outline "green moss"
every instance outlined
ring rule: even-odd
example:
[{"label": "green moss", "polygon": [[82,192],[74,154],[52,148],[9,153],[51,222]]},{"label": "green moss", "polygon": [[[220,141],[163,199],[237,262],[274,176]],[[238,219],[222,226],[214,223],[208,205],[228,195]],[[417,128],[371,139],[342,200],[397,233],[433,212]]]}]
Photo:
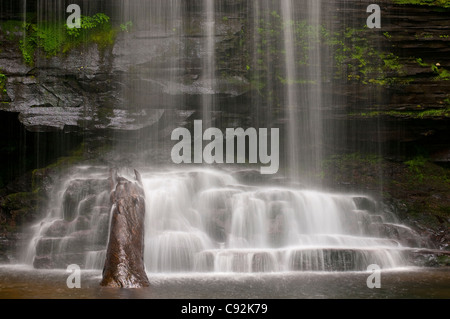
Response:
[{"label": "green moss", "polygon": [[450,71],[449,71],[442,67],[441,68],[439,64],[427,63],[425,63],[421,58],[417,58],[416,61],[417,64],[423,67],[426,67],[431,68],[432,71],[437,75],[435,79],[436,80],[446,81],[450,80]]},{"label": "green moss", "polygon": [[418,5],[433,6],[446,8],[450,8],[450,0],[393,0],[394,3],[404,5]]},{"label": "green moss", "polygon": [[[118,29],[112,27],[109,17],[102,13],[98,13],[91,17],[87,16],[82,16],[81,21],[81,28],[75,28],[71,29],[65,26],[66,31],[69,37],[68,42],[64,45],[63,52],[67,52],[74,47],[84,43],[96,43],[99,47],[99,49],[103,49],[114,44]],[[130,21],[119,26],[122,32],[129,32],[132,26],[132,22]]]},{"label": "green moss", "polygon": [[434,109],[422,111],[376,111],[365,113],[353,113],[348,115],[353,116],[358,116],[367,118],[371,118],[383,116],[400,117],[405,117],[417,119],[435,118],[450,117],[450,108],[446,107],[448,108],[442,109]]},{"label": "green moss", "polygon": [[8,20],[0,23],[0,27],[1,31],[5,34],[7,39],[10,41],[14,40],[14,39],[16,35],[15,34],[23,30],[23,21],[15,20]]},{"label": "green moss", "polygon": [[425,63],[424,62],[421,58],[417,58],[416,61],[417,64],[423,67],[427,67],[430,66],[429,64]]},{"label": "green moss", "polygon": [[[329,44],[334,48],[336,71],[335,78],[353,82],[358,82],[364,84],[372,84],[384,86],[394,84],[405,84],[409,83],[408,79],[403,79],[404,71],[404,66],[401,62],[399,57],[390,52],[384,52],[375,47],[372,43],[377,43],[373,41],[374,33],[368,28],[357,29],[348,27],[345,31],[337,32],[331,37],[329,37]],[[386,38],[390,39],[393,37],[388,33],[383,33]]]},{"label": "green moss", "polygon": [[133,22],[132,21],[128,21],[128,22],[120,24],[120,28],[122,32],[128,32],[126,33],[130,32],[130,31],[133,26]]},{"label": "green moss", "polygon": [[438,74],[438,79],[441,80],[447,81],[450,80],[450,71],[447,70],[443,68],[439,68],[434,71]]},{"label": "green moss", "polygon": [[437,263],[441,266],[448,266],[446,267],[450,266],[450,256],[444,255],[442,255],[437,257]]},{"label": "green moss", "polygon": [[35,206],[37,198],[36,194],[32,193],[25,192],[21,193],[17,193],[6,196],[1,204],[2,208],[3,208],[9,211],[20,210],[26,208],[32,208]]},{"label": "green moss", "polygon": [[24,192],[22,193],[17,193],[8,195],[2,198],[0,202],[0,209],[3,213],[4,218],[0,226],[3,230],[10,231],[16,231],[18,227],[30,222],[34,220],[37,213],[39,209],[39,204],[42,198],[36,193],[32,193]]},{"label": "green moss", "polygon": [[[6,95],[7,95],[6,87],[7,81],[7,76],[2,73],[0,73],[0,101]],[[0,70],[1,72],[1,68]]]},{"label": "green moss", "polygon": [[421,182],[423,181],[424,177],[422,170],[425,166],[425,165],[428,161],[429,160],[422,156],[419,156],[415,158],[404,163],[409,167],[409,169],[413,175],[413,177]]},{"label": "green moss", "polygon": [[63,157],[59,158],[56,162],[48,166],[47,169],[51,169],[55,168],[60,169],[67,168],[74,165],[75,164],[81,162],[84,158],[82,153],[74,152],[71,156]]},{"label": "green moss", "polygon": [[[81,28],[70,28],[65,24],[53,21],[42,21],[38,23],[25,22],[13,20],[5,22],[1,24],[1,29],[3,33],[9,34],[10,40],[16,38],[24,60],[27,65],[34,65],[36,52],[39,48],[48,57],[68,52],[74,48],[84,44],[94,43],[98,45],[99,49],[103,49],[114,44],[117,33],[121,30],[128,33],[132,26],[131,21],[121,25],[120,29],[113,27],[108,16],[102,13],[98,13],[92,16],[82,16],[81,23]],[[24,37],[15,37],[13,31],[23,31]]]},{"label": "green moss", "polygon": [[25,63],[29,65],[33,65],[34,63],[34,58],[36,49],[38,45],[38,39],[36,34],[37,30],[37,28],[33,25],[27,25],[29,29],[25,31],[26,35],[23,39],[19,41],[20,46],[19,46]]}]

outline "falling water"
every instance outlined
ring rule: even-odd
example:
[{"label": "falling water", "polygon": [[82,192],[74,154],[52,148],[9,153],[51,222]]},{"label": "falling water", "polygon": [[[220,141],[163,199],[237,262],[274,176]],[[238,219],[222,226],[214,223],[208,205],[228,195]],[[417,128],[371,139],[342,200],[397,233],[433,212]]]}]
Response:
[{"label": "falling water", "polygon": [[205,49],[203,61],[203,72],[202,76],[204,80],[205,88],[207,89],[203,95],[203,122],[209,126],[211,126],[211,114],[214,110],[215,79],[215,57],[216,59],[215,50],[215,7],[214,0],[203,0],[205,9],[204,10],[206,14],[206,19],[203,26],[203,30],[205,38]]},{"label": "falling water", "polygon": [[295,179],[298,180],[299,176],[299,171],[300,161],[299,157],[300,151],[298,147],[299,144],[298,125],[297,119],[298,115],[299,102],[295,85],[294,87],[297,77],[297,73],[294,43],[295,43],[294,30],[293,31],[294,25],[293,6],[291,0],[281,0],[281,9],[284,26],[284,47],[286,54],[285,62],[287,87],[286,92],[287,97],[286,104],[288,123],[288,143],[290,151],[288,157],[288,167],[291,174],[293,174]]},{"label": "falling water", "polygon": [[[299,57],[296,53],[296,40],[294,30],[297,26],[298,19],[295,13],[295,6],[292,0],[281,0],[281,14],[284,26],[284,41],[286,77],[286,111],[288,122],[287,128],[288,132],[288,168],[291,175],[296,179],[307,183],[311,181],[311,177],[308,172],[317,171],[318,166],[322,159],[322,114],[324,105],[322,87],[322,69],[321,56],[322,52],[319,43],[321,27],[321,1],[313,0],[304,1],[307,12],[306,25],[303,32],[307,33],[306,50],[304,57]],[[306,69],[298,71],[299,60],[303,58],[306,62]]]},{"label": "falling water", "polygon": [[250,272],[317,271],[364,271],[369,264],[375,263],[384,268],[393,268],[406,265],[405,255],[406,247],[398,240],[377,235],[378,226],[389,221],[388,216],[382,216],[376,211],[362,210],[358,203],[364,202],[371,203],[371,198],[358,196],[330,194],[279,187],[253,187],[242,184],[229,173],[223,171],[196,170],[192,171],[173,171],[143,174],[147,202],[146,239],[145,259],[147,270],[153,272]]},{"label": "falling water", "polygon": [[[214,272],[218,273],[312,271],[365,271],[370,264],[377,264],[384,268],[394,268],[408,265],[408,254],[412,248],[423,246],[422,239],[412,230],[399,224],[369,197],[362,195],[324,193],[304,188],[291,188],[268,181],[259,186],[249,185],[244,178],[253,171],[197,168],[156,168],[145,162],[141,170],[146,198],[145,266],[148,272],[163,273]],[[216,6],[213,0],[201,0],[201,14],[195,13],[201,27],[199,34],[190,35],[183,28],[191,23],[183,20],[187,13],[179,1],[124,1],[122,21],[134,20],[135,33],[114,48],[115,58],[125,67],[139,65],[124,77],[125,84],[121,94],[139,111],[156,113],[183,107],[180,96],[197,95],[204,120],[211,124],[211,113],[215,111],[216,57]],[[301,2],[307,10],[303,21],[307,48],[301,57],[305,62],[299,66],[300,55],[295,44],[297,23],[301,22],[297,7],[292,0],[282,0],[278,2],[262,1],[253,7],[256,28],[261,29],[263,19],[282,22],[282,36],[275,50],[283,52],[284,85],[281,97],[266,96],[264,103],[269,106],[263,123],[271,123],[277,97],[287,122],[288,175],[296,180],[309,180],[304,171],[313,171],[321,160],[323,131],[321,113],[326,101],[321,83],[323,78],[321,51],[318,39],[320,34],[322,1],[310,0]],[[100,167],[78,167],[58,185],[49,202],[46,217],[33,228],[34,235],[27,250],[26,261],[38,268],[64,268],[69,264],[75,263],[87,268],[101,269],[105,258],[111,210],[108,169]],[[275,55],[266,44],[265,49],[250,56],[258,60],[263,54],[267,68],[265,83],[266,90],[275,90],[276,72],[270,65]],[[186,64],[182,61],[185,56],[201,57],[199,77],[189,86],[184,85]],[[254,36],[254,50],[264,44],[262,36]],[[169,127],[177,124],[173,118],[168,117]]]},{"label": "falling water", "polygon": [[33,236],[25,252],[24,261],[29,264],[33,264],[37,268],[64,268],[73,263],[81,265],[88,269],[93,268],[102,268],[104,262],[106,245],[108,240],[111,207],[110,202],[110,192],[107,179],[102,178],[107,170],[102,168],[79,167],[77,172],[62,180],[60,184],[54,184],[55,191],[48,204],[46,217],[32,228]]},{"label": "falling water", "polygon": [[[407,256],[412,247],[419,247],[423,244],[419,236],[407,227],[396,224],[393,218],[376,209],[376,205],[368,196],[331,194],[307,190],[268,186],[250,186],[238,181],[246,173],[199,169],[189,170],[162,170],[142,169],[142,174],[146,200],[145,266],[150,273],[225,272],[345,271],[363,271],[371,264],[377,264],[384,268],[394,268],[408,265]],[[35,227],[35,235],[28,248],[27,261],[38,268],[64,268],[67,264],[76,263],[88,269],[101,269],[104,262],[110,217],[108,169],[93,167],[80,167],[61,184],[61,192],[55,193],[49,206],[48,216]],[[401,231],[404,237],[386,235],[385,229],[393,229],[392,235]]]}]

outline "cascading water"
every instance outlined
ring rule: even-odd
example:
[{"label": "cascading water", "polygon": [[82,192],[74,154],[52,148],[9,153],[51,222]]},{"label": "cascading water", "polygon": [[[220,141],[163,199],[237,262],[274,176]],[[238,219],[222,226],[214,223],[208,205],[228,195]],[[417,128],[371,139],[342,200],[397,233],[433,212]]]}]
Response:
[{"label": "cascading water", "polygon": [[82,167],[58,185],[53,185],[57,190],[49,200],[47,216],[32,228],[34,235],[25,253],[24,260],[27,264],[32,264],[37,268],[63,268],[70,264],[74,263],[89,269],[103,268],[106,245],[108,240],[111,204],[110,206],[110,193],[108,180],[100,178],[105,175],[105,169]]},{"label": "cascading water", "polygon": [[382,219],[379,215],[358,209],[356,201],[362,197],[346,195],[334,195],[286,188],[254,187],[241,184],[226,171],[174,171],[143,175],[147,198],[146,266],[149,272],[273,272],[299,270],[314,271],[343,270],[365,270],[369,264],[375,263],[384,268],[392,268],[405,264],[402,245],[396,240],[372,237],[370,229],[373,220]]},{"label": "cascading water", "polygon": [[[249,172],[233,170],[154,168],[146,162],[141,170],[146,198],[145,266],[149,273],[213,272],[217,273],[311,271],[365,271],[368,265],[377,264],[383,268],[407,266],[410,248],[423,246],[420,237],[407,227],[399,225],[391,217],[384,214],[369,197],[358,195],[329,194],[305,189],[275,186],[269,181],[257,186],[241,181]],[[202,21],[189,22],[183,20],[188,14],[179,1],[142,1],[125,2],[121,9],[124,13],[123,21],[134,20],[135,35],[121,47],[115,47],[116,58],[137,64],[140,68],[127,74],[122,95],[136,107],[148,112],[185,106],[179,96],[196,95],[203,120],[211,124],[211,112],[216,109],[215,86],[217,80],[216,49],[217,20],[214,0],[194,2],[203,12],[192,14]],[[307,171],[313,171],[321,160],[323,132],[322,109],[328,102],[324,97],[321,84],[323,79],[320,45],[318,39],[321,32],[321,1],[310,0],[302,2],[307,12],[301,23],[293,0],[261,1],[254,5],[254,41],[253,64],[247,68],[265,78],[262,84],[268,90],[274,90],[280,77],[283,84],[282,96],[268,95],[253,100],[269,105],[267,113],[261,112],[262,123],[270,123],[278,101],[284,102],[282,111],[287,119],[287,174],[295,181],[308,181]],[[105,258],[110,216],[109,193],[111,189],[107,168],[79,167],[58,186],[49,203],[48,216],[34,227],[34,236],[28,248],[26,261],[38,268],[62,268],[74,263],[89,269],[102,269]],[[183,58],[190,55],[203,60],[189,67],[201,69],[190,86],[183,84],[186,80]],[[271,63],[281,51],[284,58],[282,75]],[[297,33],[300,26],[304,28],[303,51],[298,53]],[[136,63],[148,55],[156,55],[147,63]],[[265,36],[271,33],[280,37],[271,43]],[[168,116],[168,127],[176,126],[175,119]],[[274,23],[281,27],[281,33],[277,35]]]},{"label": "cascading water", "polygon": [[284,47],[286,54],[285,62],[287,87],[286,93],[287,97],[286,105],[288,122],[288,143],[290,151],[288,157],[288,167],[295,176],[295,179],[298,180],[299,167],[300,163],[299,157],[300,151],[298,148],[299,143],[298,139],[298,124],[296,120],[298,113],[299,102],[296,89],[293,86],[297,78],[297,71],[294,44],[295,40],[293,28],[293,8],[291,0],[282,0],[281,7],[282,16],[284,23]]},{"label": "cascading water", "polygon": [[216,58],[215,51],[215,7],[214,0],[203,0],[204,10],[206,14],[206,19],[203,26],[205,40],[203,64],[203,72],[202,76],[204,79],[205,88],[208,90],[203,95],[202,106],[203,118],[203,122],[211,126],[211,114],[214,110],[215,102],[214,103],[215,87],[215,71],[216,67],[215,58]]},{"label": "cascading water", "polygon": [[[394,268],[408,265],[408,252],[410,248],[422,245],[420,237],[407,227],[395,224],[389,217],[379,213],[371,199],[363,196],[330,194],[313,191],[269,186],[250,186],[239,182],[238,178],[244,176],[243,172],[198,169],[190,170],[179,170],[169,169],[156,172],[144,169],[142,175],[146,198],[145,266],[149,273],[226,272],[346,271],[363,271],[371,264],[377,264],[383,268]],[[62,191],[55,194],[50,207],[55,207],[43,221],[37,225],[35,235],[28,251],[28,261],[40,268],[64,268],[67,263],[76,263],[88,269],[101,269],[104,261],[109,223],[109,184],[107,170],[103,168],[79,168],[77,173],[70,176],[63,184]],[[387,228],[402,232],[403,237],[387,236],[383,231]]]},{"label": "cascading water", "polygon": [[[309,171],[316,171],[322,159],[322,114],[324,105],[322,87],[322,76],[321,51],[319,43],[321,28],[321,1],[309,0],[304,2],[307,12],[306,27],[304,32],[306,32],[305,51],[301,57],[296,54],[296,38],[295,30],[298,26],[294,2],[290,0],[281,0],[281,14],[283,25],[286,77],[286,110],[288,122],[288,160],[287,167],[296,180],[301,180],[310,183]],[[300,63],[306,64],[306,68],[298,71]]]}]

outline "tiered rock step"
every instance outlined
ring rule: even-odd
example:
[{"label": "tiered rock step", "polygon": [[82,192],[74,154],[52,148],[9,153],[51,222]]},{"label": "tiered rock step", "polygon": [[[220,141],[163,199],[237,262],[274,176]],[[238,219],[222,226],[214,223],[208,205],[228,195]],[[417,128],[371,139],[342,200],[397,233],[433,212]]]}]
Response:
[{"label": "tiered rock step", "polygon": [[418,249],[414,249],[414,248],[409,250],[407,255],[410,263],[411,264],[418,267],[425,267],[446,266],[450,266],[450,251],[422,248]]},{"label": "tiered rock step", "polygon": [[[98,267],[99,261],[105,258],[100,252],[105,250],[109,232],[110,213],[109,182],[105,179],[73,179],[68,185],[64,193],[59,213],[62,218],[45,220],[40,226],[39,237],[35,237],[35,255],[33,263],[35,268],[42,269],[66,268],[69,264],[76,264],[83,268]],[[98,257],[94,262],[94,255]]]},{"label": "tiered rock step", "polygon": [[406,260],[408,249],[402,248],[371,247],[367,248],[345,247],[300,247],[296,248],[267,250],[247,250],[229,249],[204,251],[198,254],[195,261],[194,271],[201,272],[224,272],[247,273],[263,273],[292,271],[333,272],[366,271],[368,266],[374,264],[378,265],[383,269],[394,268],[399,264],[404,264]]}]

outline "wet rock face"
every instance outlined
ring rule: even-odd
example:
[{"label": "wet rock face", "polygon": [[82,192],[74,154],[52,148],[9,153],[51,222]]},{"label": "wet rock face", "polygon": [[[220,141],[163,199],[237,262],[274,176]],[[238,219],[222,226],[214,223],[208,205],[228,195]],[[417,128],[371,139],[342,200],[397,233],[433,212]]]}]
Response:
[{"label": "wet rock face", "polygon": [[131,182],[126,179],[121,177],[113,178],[116,182],[115,189],[111,195],[111,199],[113,206],[110,235],[105,264],[103,271],[103,279],[100,286],[115,288],[140,288],[149,286],[149,282],[145,271],[144,260],[144,232],[145,210],[145,198],[139,173],[136,171],[136,176],[137,182]]},{"label": "wet rock face", "polygon": [[91,213],[98,203],[97,195],[109,188],[107,180],[75,180],[70,183],[64,194],[63,201],[64,218],[66,221],[71,222],[77,218],[80,214],[85,215]]},{"label": "wet rock face", "polygon": [[91,267],[85,263],[89,260],[89,252],[106,251],[109,229],[109,217],[111,209],[109,196],[111,187],[109,179],[73,179],[67,185],[62,197],[61,206],[57,207],[50,205],[51,213],[60,214],[58,219],[46,220],[40,225],[41,229],[39,238],[36,242],[35,255],[33,266],[38,269],[50,269],[54,268],[65,269],[71,264],[76,264],[85,269]]},{"label": "wet rock face", "polygon": [[[72,132],[105,130],[132,131],[164,126],[168,117],[174,124],[172,129],[184,125],[189,116],[185,111],[198,111],[204,95],[214,94],[221,107],[220,120],[233,122],[237,113],[246,126],[255,126],[252,100],[261,93],[254,89],[250,57],[255,54],[252,3],[238,0],[227,0],[216,7],[216,75],[212,89],[203,75],[203,65],[206,55],[203,27],[204,15],[202,1],[190,1],[183,12],[183,25],[173,29],[164,24],[157,28],[148,26],[146,14],[153,11],[152,2],[146,1],[96,1],[88,7],[90,14],[104,11],[118,21],[122,21],[123,8],[127,6],[136,14],[133,32],[119,33],[113,46],[103,50],[92,44],[71,50],[66,54],[48,58],[42,53],[37,55],[36,68],[25,65],[17,43],[8,40],[7,36],[0,34],[3,45],[0,54],[1,71],[7,76],[7,103],[0,104],[0,110],[20,113],[19,121],[29,130],[36,132],[68,130]],[[449,56],[447,11],[431,10],[429,6],[399,6],[388,0],[380,0],[383,10],[383,31],[377,39],[377,49],[391,51],[401,58],[399,63],[403,66],[402,81],[395,85],[375,86],[346,80],[324,86],[324,94],[336,100],[335,111],[326,112],[329,123],[337,127],[336,131],[348,131],[345,148],[365,143],[377,150],[373,137],[378,135],[383,146],[396,155],[399,149],[413,151],[414,143],[419,143],[444,162],[448,162],[448,151],[449,117],[427,120],[410,116],[415,112],[448,107],[450,81],[440,79],[430,65],[440,64],[442,70],[448,70]],[[329,20],[334,28],[361,28],[367,18],[366,3],[353,0],[338,1],[322,0],[323,21]],[[371,114],[376,104],[382,112],[405,111],[405,115],[383,119],[381,127],[379,117],[353,116],[348,120],[346,114]],[[11,2],[2,12],[5,20],[17,18],[23,10],[19,9]],[[271,68],[284,70],[284,60],[280,58],[271,60]],[[284,85],[277,85],[271,95],[282,97],[285,90]],[[265,102],[258,105],[259,113],[264,114],[269,105]],[[332,135],[327,143],[332,148],[340,149]],[[266,83],[262,70],[256,82]],[[421,59],[430,66],[420,66],[414,58]],[[284,118],[275,118],[275,123],[285,123]],[[305,11],[301,3],[296,10]]]}]

